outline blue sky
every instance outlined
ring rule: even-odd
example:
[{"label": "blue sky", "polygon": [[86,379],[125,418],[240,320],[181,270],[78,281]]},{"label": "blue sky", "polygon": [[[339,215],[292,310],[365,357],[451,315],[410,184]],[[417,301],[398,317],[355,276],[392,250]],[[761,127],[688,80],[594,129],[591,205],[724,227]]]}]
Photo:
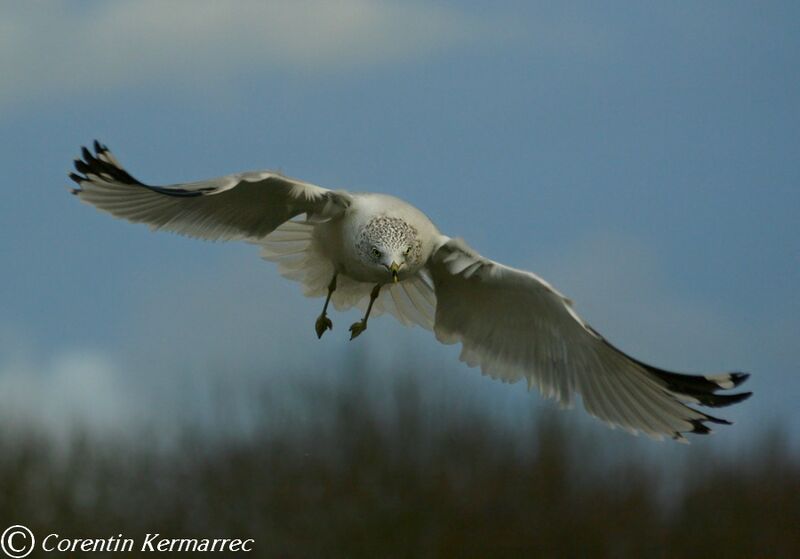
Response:
[{"label": "blue sky", "polygon": [[688,2],[661,4],[401,2],[308,0],[304,2],[239,2],[235,11],[210,2],[65,2],[0,4],[0,154],[5,192],[0,209],[0,399],[19,422],[83,413],[101,423],[154,414],[154,409],[181,409],[209,377],[237,383],[239,371],[290,370],[325,375],[356,353],[390,375],[410,346],[428,367],[493,410],[538,399],[521,388],[495,384],[457,362],[457,349],[439,346],[428,332],[404,329],[386,318],[351,345],[344,334],[353,316],[332,317],[338,328],[318,343],[312,332],[321,301],[308,301],[250,246],[196,242],[113,220],[68,196],[66,173],[80,146],[97,137],[110,146],[133,174],[147,182],[175,183],[249,169],[273,168],[323,186],[394,193],[424,209],[446,234],[463,237],[484,254],[508,264],[533,270],[575,299],[578,311],[623,350],[662,367],[687,371],[748,370],[756,397],[725,414],[740,421],[730,432],[747,433],[780,420],[798,440],[800,273],[800,95],[798,11],[796,3]]}]

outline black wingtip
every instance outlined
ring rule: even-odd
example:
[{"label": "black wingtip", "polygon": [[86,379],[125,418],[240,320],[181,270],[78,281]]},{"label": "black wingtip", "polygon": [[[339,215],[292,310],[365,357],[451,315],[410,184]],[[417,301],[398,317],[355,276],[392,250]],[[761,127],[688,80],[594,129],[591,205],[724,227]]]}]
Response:
[{"label": "black wingtip", "polygon": [[91,169],[87,163],[80,159],[76,159],[74,163],[75,169],[80,173],[85,175],[91,172]]},{"label": "black wingtip", "polygon": [[695,400],[702,405],[713,407],[722,407],[734,404],[746,399],[753,393],[749,392],[731,394],[721,394],[717,392],[730,390],[742,384],[749,378],[750,374],[741,372],[724,373],[713,375],[690,375],[666,371],[638,362],[642,366],[662,382],[673,393],[686,396]]},{"label": "black wingtip", "polygon": [[750,373],[740,372],[731,372],[730,375],[730,379],[734,386],[734,387],[739,385],[743,383],[750,377]]},{"label": "black wingtip", "polygon": [[73,172],[68,173],[68,177],[80,187],[78,188],[70,188],[69,190],[72,195],[79,195],[82,191],[81,186],[83,182],[87,181],[86,177],[84,177]]},{"label": "black wingtip", "polygon": [[68,173],[68,177],[79,186],[79,188],[71,188],[70,191],[73,195],[78,195],[82,191],[80,187],[84,181],[88,180],[84,177],[72,172]]},{"label": "black wingtip", "polygon": [[752,395],[752,392],[747,392],[728,394],[716,394],[694,395],[701,404],[711,407],[724,407],[744,401]]},{"label": "black wingtip", "polygon": [[[694,413],[702,415],[698,419],[687,419],[691,427],[686,433],[706,435],[714,432],[705,423],[711,423],[723,425],[732,425],[731,421],[708,415],[686,404],[696,404],[715,408],[728,406],[745,400],[753,396],[751,391],[731,394],[718,393],[728,391],[742,384],[750,377],[749,373],[737,371],[706,375],[697,375],[672,372],[649,365],[622,352],[607,341],[603,339],[606,344],[638,365],[660,383],[670,394],[674,398]],[[673,432],[672,437],[679,442],[688,442],[681,432]]]},{"label": "black wingtip", "polygon": [[693,434],[702,435],[707,435],[713,432],[711,428],[702,423],[698,421],[699,422],[693,422],[693,429],[689,432]]},{"label": "black wingtip", "polygon": [[88,149],[84,146],[82,146],[81,149],[82,156],[84,161],[87,163],[91,164],[95,159],[95,158]]},{"label": "black wingtip", "polygon": [[108,147],[97,140],[93,140],[92,145],[96,153],[92,154],[90,150],[85,146],[81,147],[81,158],[75,159],[74,165],[76,170],[81,174],[87,177],[87,181],[90,174],[94,176],[102,176],[104,180],[129,185],[148,186],[139,181],[122,168],[119,164],[110,154]]},{"label": "black wingtip", "polygon": [[[698,435],[707,435],[715,433],[706,423],[712,423],[722,425],[732,425],[732,422],[728,420],[704,414],[704,417],[698,419],[688,420],[692,427],[692,429],[685,432]],[[681,434],[677,433],[674,438],[678,439],[681,438]]]},{"label": "black wingtip", "polygon": [[706,414],[704,414],[705,417],[699,421],[705,421],[717,424],[724,425],[732,425],[731,421],[726,419],[720,418]]},{"label": "black wingtip", "polygon": [[687,431],[690,433],[700,435],[707,435],[713,432],[713,430],[703,423],[703,420],[692,420],[691,423],[693,427],[691,431]]}]

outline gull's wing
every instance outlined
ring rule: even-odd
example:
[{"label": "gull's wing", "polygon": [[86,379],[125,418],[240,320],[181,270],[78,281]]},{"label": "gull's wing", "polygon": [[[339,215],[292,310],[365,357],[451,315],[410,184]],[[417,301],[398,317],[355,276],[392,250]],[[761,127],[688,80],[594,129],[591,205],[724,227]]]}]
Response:
[{"label": "gull's wing", "polygon": [[700,412],[686,404],[696,404],[714,407],[726,406],[747,398],[751,393],[717,394],[717,390],[734,388],[749,376],[740,372],[704,376],[686,375],[664,371],[635,360],[612,346],[573,311],[570,301],[543,280],[531,273],[511,268],[482,257],[460,240],[444,237],[428,263],[436,294],[435,335],[443,343],[463,343],[461,359],[471,366],[478,366],[491,377],[512,383],[524,379],[546,396],[570,406],[575,393],[580,394],[588,413],[631,432],[641,431],[657,438],[666,435],[685,442],[682,433],[709,433],[706,422],[726,424],[730,422]]},{"label": "gull's wing", "polygon": [[77,173],[71,173],[69,177],[80,186],[72,192],[82,200],[113,215],[130,221],[147,223],[154,229],[163,229],[186,235],[212,240],[255,239],[263,238],[287,220],[305,212],[310,218],[323,219],[332,217],[349,205],[349,197],[346,193],[333,191],[267,171],[240,173],[205,181],[164,186],[153,186],[142,183],[129,174],[107,148],[95,141],[95,154],[83,147],[82,158],[74,160]]}]

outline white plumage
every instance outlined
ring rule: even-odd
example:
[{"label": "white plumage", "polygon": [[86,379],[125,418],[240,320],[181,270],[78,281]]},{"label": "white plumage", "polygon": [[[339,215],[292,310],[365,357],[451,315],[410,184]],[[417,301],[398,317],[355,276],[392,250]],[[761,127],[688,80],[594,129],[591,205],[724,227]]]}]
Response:
[{"label": "white plumage", "polygon": [[695,409],[689,404],[721,407],[746,399],[751,393],[718,394],[745,381],[747,374],[684,375],[657,369],[632,358],[612,346],[573,311],[572,302],[535,274],[505,266],[479,255],[461,240],[444,236],[422,212],[399,199],[386,195],[329,190],[268,171],[240,173],[212,180],[159,187],[143,184],[129,175],[106,147],[95,142],[95,154],[84,148],[71,177],[80,187],[72,191],[82,200],[117,217],[190,236],[215,240],[244,240],[261,245],[263,258],[278,263],[281,274],[302,284],[307,297],[329,296],[316,327],[319,337],[333,325],[327,316],[328,299],[337,310],[358,306],[366,310],[365,318],[351,327],[352,338],[364,332],[369,316],[388,311],[405,325],[416,324],[433,331],[440,343],[462,343],[461,360],[496,379],[512,383],[522,380],[563,405],[571,406],[575,394],[580,394],[586,411],[614,426],[660,438],[665,435],[684,442],[683,433],[710,433],[707,423],[730,423]]}]

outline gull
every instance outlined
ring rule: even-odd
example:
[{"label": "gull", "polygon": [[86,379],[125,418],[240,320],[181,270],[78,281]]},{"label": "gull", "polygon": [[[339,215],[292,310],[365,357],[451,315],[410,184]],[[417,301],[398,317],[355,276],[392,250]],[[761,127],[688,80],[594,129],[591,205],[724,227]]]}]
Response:
[{"label": "gull", "polygon": [[586,411],[614,428],[687,443],[685,433],[706,434],[712,432],[708,424],[728,424],[732,422],[702,412],[694,406],[723,407],[749,398],[750,392],[724,393],[745,381],[749,375],[738,372],[698,375],[671,372],[640,362],[612,345],[575,312],[571,301],[538,275],[503,265],[479,254],[460,239],[443,235],[423,212],[396,197],[375,193],[361,193],[327,189],[270,171],[243,172],[205,181],[158,186],[142,183],[127,172],[106,146],[94,141],[94,154],[84,147],[69,176],[79,187],[71,191],[82,201],[116,217],[184,235],[209,240],[240,240],[260,245],[264,259],[277,262],[282,275],[303,284],[305,296],[326,298],[314,328],[318,337],[334,327],[328,313],[330,303],[339,311],[358,306],[364,310],[363,318],[349,327],[351,341],[366,331],[370,316],[388,312],[405,325],[419,325],[434,332],[437,340],[446,344],[462,343],[460,359],[493,378],[512,384],[525,379],[529,389],[536,386],[542,395],[570,408],[578,394]]}]

